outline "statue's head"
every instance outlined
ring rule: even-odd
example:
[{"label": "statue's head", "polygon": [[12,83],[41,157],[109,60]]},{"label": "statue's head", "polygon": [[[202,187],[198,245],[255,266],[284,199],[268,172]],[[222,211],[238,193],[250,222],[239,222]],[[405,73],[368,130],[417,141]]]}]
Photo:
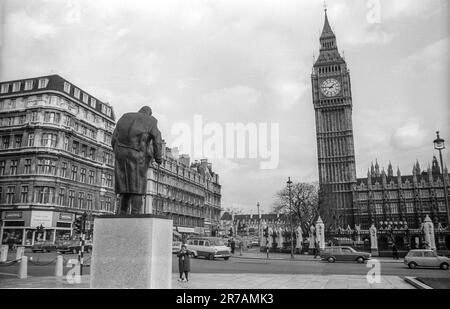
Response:
[{"label": "statue's head", "polygon": [[148,115],[149,116],[153,115],[152,114],[152,109],[148,106],[143,106],[139,111],[139,113],[143,113]]}]

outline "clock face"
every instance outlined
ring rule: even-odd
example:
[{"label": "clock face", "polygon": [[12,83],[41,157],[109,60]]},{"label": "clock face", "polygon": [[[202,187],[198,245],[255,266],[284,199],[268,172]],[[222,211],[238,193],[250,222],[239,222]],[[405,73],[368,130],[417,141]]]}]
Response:
[{"label": "clock face", "polygon": [[320,87],[321,91],[325,96],[329,97],[333,97],[339,94],[341,90],[341,84],[335,79],[327,79],[322,83]]}]

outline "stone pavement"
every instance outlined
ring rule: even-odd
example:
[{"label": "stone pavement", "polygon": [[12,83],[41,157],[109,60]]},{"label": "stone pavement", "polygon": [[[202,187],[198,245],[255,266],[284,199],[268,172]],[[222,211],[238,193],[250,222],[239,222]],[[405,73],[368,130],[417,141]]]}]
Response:
[{"label": "stone pavement", "polygon": [[[190,282],[177,282],[178,274],[172,274],[172,288],[175,289],[415,289],[398,276],[383,276],[380,283],[369,284],[365,276],[353,275],[294,275],[272,274],[214,274],[190,273]],[[89,288],[89,275],[83,276],[80,284],[70,284],[64,279],[58,279],[54,277],[30,277],[26,279],[6,278],[0,277],[0,288],[50,288],[54,289],[71,288]]]}]

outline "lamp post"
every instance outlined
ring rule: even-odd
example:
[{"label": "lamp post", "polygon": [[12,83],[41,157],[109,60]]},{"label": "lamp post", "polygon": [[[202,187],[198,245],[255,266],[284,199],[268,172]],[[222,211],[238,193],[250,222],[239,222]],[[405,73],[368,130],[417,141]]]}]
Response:
[{"label": "lamp post", "polygon": [[256,204],[258,211],[258,219],[257,217],[258,223],[258,243],[261,239],[261,234],[260,236],[261,231],[260,230],[260,204],[261,203],[257,202],[257,206]]},{"label": "lamp post", "polygon": [[291,195],[291,190],[292,182],[290,178],[291,177],[288,177],[287,186],[288,184],[289,196],[289,204],[290,220],[291,238],[291,259],[294,259],[293,236],[293,231],[292,212],[292,208],[291,204],[292,200]]},{"label": "lamp post", "polygon": [[450,212],[448,200],[448,194],[447,189],[446,178],[444,172],[443,159],[442,154],[442,150],[445,149],[445,140],[440,137],[439,132],[440,131],[436,131],[437,137],[434,141],[434,148],[439,151],[441,168],[443,177],[444,193],[445,197],[445,201],[447,213],[447,218],[448,220],[447,225],[450,225]]}]

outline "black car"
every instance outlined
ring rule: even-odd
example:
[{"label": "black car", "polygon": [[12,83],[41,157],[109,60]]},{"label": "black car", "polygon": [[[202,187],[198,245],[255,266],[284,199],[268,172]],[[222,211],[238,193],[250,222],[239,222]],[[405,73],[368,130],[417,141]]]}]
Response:
[{"label": "black car", "polygon": [[[69,252],[75,254],[79,253],[81,249],[80,241],[78,240],[71,240],[69,241],[64,241],[59,243],[57,247],[57,251],[61,253],[67,253]],[[92,250],[92,244],[90,243],[85,243],[84,248],[84,252],[86,252],[90,253]]]}]

